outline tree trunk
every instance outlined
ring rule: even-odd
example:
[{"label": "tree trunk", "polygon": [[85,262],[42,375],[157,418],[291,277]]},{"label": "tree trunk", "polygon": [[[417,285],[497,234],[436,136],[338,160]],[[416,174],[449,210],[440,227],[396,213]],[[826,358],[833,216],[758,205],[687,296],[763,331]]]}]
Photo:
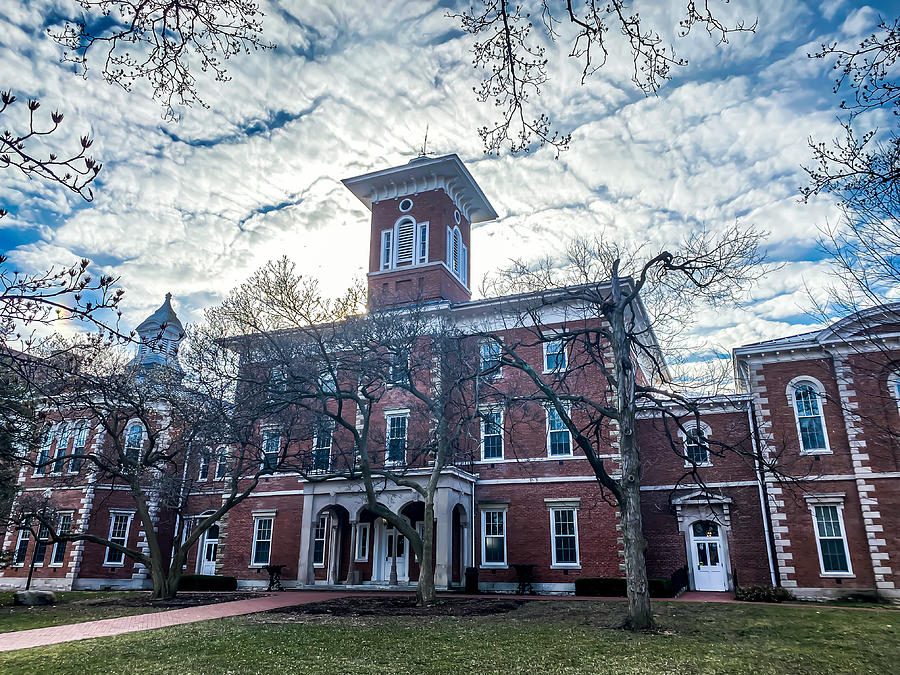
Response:
[{"label": "tree trunk", "polygon": [[621,500],[620,505],[628,604],[628,627],[634,630],[643,630],[652,627],[652,618],[645,557],[646,541],[643,535],[640,493],[640,462],[634,433],[620,436],[620,451],[622,458]]},{"label": "tree trunk", "polygon": [[417,606],[431,606],[435,604],[436,597],[435,582],[434,545],[434,512],[433,497],[425,499],[424,518],[424,530],[422,552],[420,558],[420,565],[417,592]]},{"label": "tree trunk", "polygon": [[158,566],[154,565],[150,569],[151,579],[153,585],[151,599],[154,600],[171,599],[176,596],[180,574],[176,576],[168,573]]}]

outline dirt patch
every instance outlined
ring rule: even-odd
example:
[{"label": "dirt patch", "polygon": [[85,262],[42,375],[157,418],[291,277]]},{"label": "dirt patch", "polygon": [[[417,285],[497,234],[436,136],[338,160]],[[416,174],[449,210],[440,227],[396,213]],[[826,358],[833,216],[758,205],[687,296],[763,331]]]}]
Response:
[{"label": "dirt patch", "polygon": [[357,596],[340,598],[328,601],[270,610],[265,614],[289,614],[304,616],[365,617],[374,616],[420,616],[424,617],[445,616],[465,617],[504,614],[517,610],[525,601],[518,599],[488,598],[440,598],[435,606],[427,607],[417,607],[413,597],[383,596]]},{"label": "dirt patch", "polygon": [[92,598],[80,600],[76,598],[70,599],[67,604],[77,605],[89,607],[148,607],[174,609],[221,603],[260,597],[259,593],[243,592],[219,593],[187,593],[178,593],[175,598],[163,600],[151,600],[149,592],[121,597],[110,597]]}]

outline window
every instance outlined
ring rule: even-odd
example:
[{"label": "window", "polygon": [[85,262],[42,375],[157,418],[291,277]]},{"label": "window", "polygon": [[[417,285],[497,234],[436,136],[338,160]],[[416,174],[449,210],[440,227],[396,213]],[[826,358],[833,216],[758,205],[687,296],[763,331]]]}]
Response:
[{"label": "window", "polygon": [[567,358],[564,341],[560,339],[551,341],[544,343],[544,373],[564,371],[567,366]]},{"label": "window", "polygon": [[357,529],[356,544],[355,559],[360,562],[369,560],[369,547],[370,527],[369,523],[357,523]]},{"label": "window", "polygon": [[53,438],[52,431],[52,425],[47,425],[42,432],[40,448],[38,452],[38,464],[35,470],[35,474],[44,474],[49,471],[50,453]]},{"label": "window", "polygon": [[125,447],[125,455],[126,459],[132,462],[138,462],[140,459],[140,455],[143,445],[143,429],[140,424],[133,424],[127,431]]},{"label": "window", "polygon": [[547,409],[547,435],[548,455],[552,457],[557,456],[568,456],[572,455],[571,441],[571,435],[569,430],[562,420],[554,406]]},{"label": "window", "polygon": [[253,566],[259,566],[268,565],[270,561],[270,556],[273,527],[273,517],[257,517],[254,521],[254,536],[252,556]]},{"label": "window", "polygon": [[318,385],[322,393],[329,395],[333,395],[337,393],[337,388],[336,379],[334,373],[329,370],[321,371],[318,377]]},{"label": "window", "polygon": [[417,244],[417,263],[422,264],[428,262],[428,223],[421,223],[418,225]]},{"label": "window", "polygon": [[[63,541],[57,541],[53,547],[51,565],[62,565],[64,562],[67,542]],[[71,529],[72,513],[64,513],[59,516],[59,523],[57,533],[61,535],[69,534]]]},{"label": "window", "polygon": [[399,464],[406,462],[407,430],[408,414],[395,414],[387,416],[387,450],[386,463]]},{"label": "window", "polygon": [[482,510],[482,566],[506,566],[506,509],[502,510]]},{"label": "window", "polygon": [[404,198],[399,204],[399,210],[402,212],[407,212],[412,209],[413,205],[413,201],[408,198]]},{"label": "window", "polygon": [[577,511],[573,508],[550,508],[552,541],[552,560],[553,566],[579,566],[579,557],[577,533]]},{"label": "window", "polygon": [[409,354],[404,350],[400,350],[396,352],[392,352],[389,356],[390,360],[387,384],[402,384],[406,382],[409,376]]},{"label": "window", "polygon": [[[111,520],[109,536],[109,541],[124,546],[126,545],[130,524],[133,513],[121,513],[111,512]],[[104,565],[116,566],[124,564],[124,553],[107,547],[105,561]]]},{"label": "window", "polygon": [[686,459],[686,465],[708,465],[710,464],[707,434],[702,427],[692,427],[687,430],[684,438],[685,446],[684,452]]},{"label": "window", "polygon": [[53,473],[62,473],[64,468],[66,453],[68,445],[69,434],[68,432],[69,426],[63,423],[58,426],[56,441],[55,458],[52,470]]},{"label": "window", "polygon": [[821,568],[823,575],[835,574],[840,575],[847,575],[851,573],[840,504],[823,504],[813,506],[816,531],[816,537],[818,542]]},{"label": "window", "polygon": [[69,473],[78,473],[82,467],[89,427],[87,421],[83,421],[78,424],[75,432],[72,453],[73,457],[69,463]]},{"label": "window", "polygon": [[275,430],[268,430],[263,432],[263,450],[262,469],[267,470],[274,470],[278,466],[281,441],[281,436],[279,432]]},{"label": "window", "polygon": [[386,230],[382,232],[381,251],[381,270],[391,269],[393,260],[392,255],[392,230]]},{"label": "window", "polygon": [[220,450],[217,459],[217,464],[215,476],[217,480],[224,479],[228,473],[228,454],[227,449],[224,448]]},{"label": "window", "polygon": [[209,472],[210,460],[210,451],[207,449],[202,449],[200,453],[199,463],[198,480],[203,481],[207,480]]},{"label": "window", "polygon": [[463,244],[461,232],[458,226],[447,229],[447,266],[457,279],[465,286],[467,286],[467,247]]},{"label": "window", "polygon": [[415,244],[416,225],[414,219],[406,217],[402,219],[395,224],[396,247],[396,265],[408,265],[413,263],[414,250]]},{"label": "window", "polygon": [[482,378],[489,381],[501,377],[501,371],[500,367],[501,359],[501,345],[494,341],[481,343],[480,350],[480,371],[483,373]]},{"label": "window", "polygon": [[482,411],[481,420],[482,446],[482,460],[488,460],[503,459],[504,454],[503,433],[503,425],[502,412],[499,410]]},{"label": "window", "polygon": [[44,563],[48,541],[50,536],[49,528],[45,524],[41,523],[39,527],[37,541],[34,556],[34,561],[36,565],[41,565]]},{"label": "window", "polygon": [[[18,566],[24,565],[27,557],[27,551],[31,533],[29,529],[21,529],[19,532],[15,555],[14,564]],[[29,527],[29,523],[25,522],[25,527]]]},{"label": "window", "polygon": [[287,387],[287,379],[283,368],[276,366],[270,370],[269,381],[267,391],[267,401],[271,403],[276,403],[284,400]]},{"label": "window", "polygon": [[319,567],[323,567],[325,563],[325,549],[328,515],[324,514],[319,517],[314,529],[313,540],[313,565]]},{"label": "window", "polygon": [[808,382],[802,382],[794,387],[794,397],[795,411],[802,452],[825,452],[829,450],[821,409],[821,395],[817,387]]},{"label": "window", "polygon": [[330,470],[331,460],[331,454],[333,434],[333,424],[329,419],[320,424],[316,431],[313,442],[312,470],[324,472]]}]

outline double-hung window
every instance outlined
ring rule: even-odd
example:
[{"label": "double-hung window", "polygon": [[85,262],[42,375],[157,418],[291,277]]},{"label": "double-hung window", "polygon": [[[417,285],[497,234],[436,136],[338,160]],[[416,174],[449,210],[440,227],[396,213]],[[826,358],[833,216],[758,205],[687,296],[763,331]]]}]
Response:
[{"label": "double-hung window", "polygon": [[215,478],[218,480],[224,479],[228,473],[228,453],[227,449],[223,448],[219,452],[217,458],[217,462]]},{"label": "double-hung window", "polygon": [[53,440],[52,428],[49,424],[42,432],[40,447],[38,453],[37,466],[34,472],[39,475],[48,473],[50,466],[50,452]]},{"label": "double-hung window", "polygon": [[802,452],[827,452],[829,449],[821,406],[821,395],[818,389],[812,383],[804,382],[796,386],[793,393],[795,412]]},{"label": "double-hung window", "polygon": [[[55,566],[61,566],[64,562],[67,542],[63,541],[58,541],[54,543],[52,554],[51,564]],[[69,513],[62,513],[59,517],[59,521],[57,533],[61,535],[66,535],[70,533],[73,514]]]},{"label": "double-hung window", "polygon": [[486,509],[481,511],[482,515],[482,566],[489,567],[506,567],[506,519],[507,511],[503,509]]},{"label": "double-hung window", "polygon": [[265,430],[263,433],[263,446],[262,469],[267,470],[274,470],[278,466],[281,441],[281,435],[279,431],[275,430]]},{"label": "double-hung window", "polygon": [[38,534],[34,556],[34,562],[38,565],[42,565],[45,559],[47,546],[50,536],[49,528],[45,524],[41,523],[39,527]]},{"label": "double-hung window", "polygon": [[[14,563],[17,566],[21,566],[25,564],[27,557],[27,552],[31,533],[29,529],[19,529],[18,539],[15,552]],[[30,524],[29,522],[25,522],[24,527],[27,528]]]},{"label": "double-hung window", "polygon": [[68,448],[69,434],[69,428],[67,424],[63,423],[59,425],[56,438],[55,458],[53,464],[52,473],[62,473],[65,465],[66,452]]},{"label": "double-hung window", "polygon": [[383,230],[381,238],[381,262],[380,266],[381,270],[386,270],[391,269],[393,262],[393,230]]},{"label": "double-hung window", "polygon": [[370,527],[370,523],[357,523],[355,560],[359,562],[367,561],[369,557],[369,547]]},{"label": "double-hung window", "polygon": [[501,345],[494,341],[485,342],[480,345],[480,368],[481,376],[484,380],[491,381],[501,377]]},{"label": "double-hung window", "polygon": [[579,553],[577,523],[577,510],[573,508],[560,508],[550,508],[550,519],[552,542],[552,566],[567,567],[577,567],[579,563]]},{"label": "double-hung window", "polygon": [[406,460],[408,417],[408,413],[401,413],[397,414],[388,414],[386,418],[387,432],[386,463],[395,464],[403,464]]},{"label": "double-hung window", "polygon": [[[109,541],[122,546],[126,546],[129,531],[133,513],[127,512],[111,512],[111,519],[109,535]],[[105,562],[104,564],[110,566],[119,566],[124,564],[124,555],[121,551],[108,547],[106,551]]]},{"label": "double-hung window", "polygon": [[327,396],[333,395],[337,393],[337,385],[334,373],[330,370],[324,370],[319,373],[318,380],[318,385],[321,392]]},{"label": "double-hung window", "polygon": [[254,522],[254,535],[252,557],[252,565],[257,566],[269,565],[270,557],[273,528],[273,517],[255,517]]},{"label": "double-hung window", "polygon": [[409,377],[410,365],[410,355],[403,349],[390,353],[389,360],[388,384],[402,384],[406,382]]},{"label": "double-hung window", "polygon": [[544,343],[544,373],[565,371],[567,365],[567,356],[564,342],[561,339],[549,341]]},{"label": "double-hung window", "polygon": [[82,467],[86,446],[86,442],[89,429],[89,425],[86,421],[82,421],[78,425],[75,432],[74,437],[72,453],[72,458],[69,464],[69,473],[78,473]]},{"label": "double-hung window", "polygon": [[284,369],[279,366],[271,367],[268,385],[266,391],[267,401],[270,403],[279,403],[284,400],[287,387],[287,378]]},{"label": "double-hung window", "polygon": [[481,415],[482,451],[482,460],[496,460],[503,459],[504,455],[503,430],[503,420],[502,411],[493,409],[483,411]]},{"label": "double-hung window", "polygon": [[208,479],[210,463],[210,450],[204,448],[200,453],[199,461],[198,480],[205,481]]},{"label": "double-hung window", "polygon": [[323,567],[325,563],[325,552],[328,517],[326,513],[319,517],[314,529],[313,544],[313,565],[319,567]]},{"label": "double-hung window", "polygon": [[684,441],[685,442],[684,449],[687,465],[710,465],[708,440],[703,428],[694,426],[686,430]]},{"label": "double-hung window", "polygon": [[572,456],[572,451],[571,435],[570,431],[561,418],[555,407],[547,407],[547,439],[548,455],[551,457],[557,457]]},{"label": "double-hung window", "polygon": [[126,459],[132,462],[138,462],[140,459],[140,455],[143,447],[144,433],[142,426],[137,423],[133,423],[128,429],[126,434],[125,451]]},{"label": "double-hung window", "polygon": [[329,419],[321,423],[316,430],[313,445],[312,470],[323,472],[330,470],[331,464],[331,456],[333,433],[333,424]]},{"label": "double-hung window", "polygon": [[820,557],[821,570],[823,575],[848,575],[852,574],[840,504],[816,504],[812,506]]}]

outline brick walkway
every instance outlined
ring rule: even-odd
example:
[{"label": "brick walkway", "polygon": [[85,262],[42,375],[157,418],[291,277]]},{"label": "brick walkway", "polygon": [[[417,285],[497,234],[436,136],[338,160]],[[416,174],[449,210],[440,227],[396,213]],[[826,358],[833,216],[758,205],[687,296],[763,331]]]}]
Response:
[{"label": "brick walkway", "polygon": [[332,591],[322,592],[312,591],[276,593],[262,597],[138,615],[100,620],[0,634],[0,652],[93,638],[110,636],[208,620],[247,614],[289,606],[334,599],[347,594]]}]

